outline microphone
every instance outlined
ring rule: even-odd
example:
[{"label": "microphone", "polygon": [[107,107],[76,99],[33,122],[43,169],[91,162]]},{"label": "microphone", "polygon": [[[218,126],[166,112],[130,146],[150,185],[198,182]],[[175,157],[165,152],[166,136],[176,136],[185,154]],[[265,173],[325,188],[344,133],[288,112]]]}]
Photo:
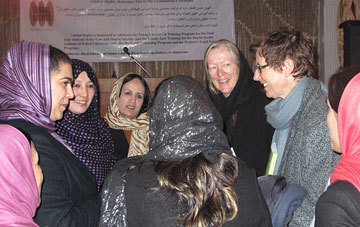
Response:
[{"label": "microphone", "polygon": [[127,47],[124,47],[123,50],[127,55],[130,55],[129,50]]},{"label": "microphone", "polygon": [[124,53],[126,53],[131,59],[135,61],[135,62],[144,72],[147,76],[151,78],[152,77],[148,71],[142,66],[140,62],[139,62],[129,53],[129,49],[126,47],[123,48]]}]

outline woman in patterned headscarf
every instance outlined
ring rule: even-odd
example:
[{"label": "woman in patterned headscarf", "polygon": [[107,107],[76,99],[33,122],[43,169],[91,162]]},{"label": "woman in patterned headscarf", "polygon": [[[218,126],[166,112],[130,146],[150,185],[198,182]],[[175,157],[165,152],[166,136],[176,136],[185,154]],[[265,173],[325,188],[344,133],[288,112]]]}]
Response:
[{"label": "woman in patterned headscarf", "polygon": [[146,112],[150,98],[149,88],[145,80],[140,75],[132,73],[128,73],[115,82],[110,98],[110,103],[108,109],[108,111],[105,116],[105,121],[110,125],[113,140],[115,145],[115,150],[116,160],[119,160],[128,157],[146,154],[149,149],[149,119]]},{"label": "woman in patterned headscarf", "polygon": [[74,85],[73,89],[75,98],[69,102],[69,109],[65,111],[63,119],[57,122],[56,123],[57,132],[66,142],[70,146],[74,153],[91,171],[95,175],[98,189],[100,190],[106,175],[111,169],[115,162],[114,149],[114,144],[111,138],[110,128],[100,117],[98,109],[98,105],[97,84],[94,72],[90,65],[80,60],[73,59],[72,64],[74,81]]}]

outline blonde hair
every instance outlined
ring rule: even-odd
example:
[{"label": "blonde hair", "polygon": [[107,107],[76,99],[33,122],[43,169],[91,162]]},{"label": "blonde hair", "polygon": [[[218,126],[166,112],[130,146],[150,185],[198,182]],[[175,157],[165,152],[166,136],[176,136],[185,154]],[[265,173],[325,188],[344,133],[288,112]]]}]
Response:
[{"label": "blonde hair", "polygon": [[207,60],[209,53],[213,50],[221,47],[225,47],[229,52],[235,62],[239,69],[240,67],[239,51],[235,44],[227,40],[223,39],[217,41],[212,43],[206,50],[204,56],[204,64],[207,77],[207,80],[210,91],[214,93],[214,94],[218,94],[219,92],[213,84],[208,71],[208,65]]}]

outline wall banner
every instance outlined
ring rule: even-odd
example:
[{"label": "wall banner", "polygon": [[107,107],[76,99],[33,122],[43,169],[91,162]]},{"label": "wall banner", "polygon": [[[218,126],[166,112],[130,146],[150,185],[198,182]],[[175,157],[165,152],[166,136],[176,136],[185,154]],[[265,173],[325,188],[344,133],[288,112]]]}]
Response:
[{"label": "wall banner", "polygon": [[234,0],[105,0],[63,0],[59,1],[51,0],[37,0],[29,1],[21,0],[20,9],[20,38],[26,40],[47,43],[65,51],[72,58],[78,58],[88,62],[104,62],[119,61],[126,62],[132,60],[124,53],[123,48],[127,47],[132,55],[140,61],[164,61],[199,60],[203,59],[204,51],[210,43],[219,39],[227,39],[235,43],[234,18]]}]

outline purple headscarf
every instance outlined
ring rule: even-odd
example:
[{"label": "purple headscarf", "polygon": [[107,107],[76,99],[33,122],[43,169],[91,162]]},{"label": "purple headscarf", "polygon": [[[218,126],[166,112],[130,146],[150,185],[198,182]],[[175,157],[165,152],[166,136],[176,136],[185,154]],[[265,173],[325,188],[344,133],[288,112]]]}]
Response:
[{"label": "purple headscarf", "polygon": [[0,72],[0,120],[23,119],[30,122],[54,132],[55,124],[49,118],[51,111],[51,87],[49,63],[49,46],[43,44],[32,42],[22,41],[12,46],[5,57]]},{"label": "purple headscarf", "polygon": [[95,175],[98,188],[100,190],[106,176],[111,169],[115,162],[114,150],[114,145],[112,140],[109,126],[99,117],[98,105],[97,82],[93,70],[90,65],[80,60],[74,59],[72,62],[74,81],[78,77],[81,72],[85,71],[90,79],[95,85],[95,93],[92,102],[84,114],[75,114],[68,110],[65,111],[63,119],[56,122],[57,133],[61,136],[72,149],[74,153],[91,171]]},{"label": "purple headscarf", "polygon": [[51,88],[50,65],[50,47],[44,44],[33,42],[29,42],[24,40],[13,45],[9,50],[3,61],[0,71],[0,120],[23,119],[40,127],[47,129],[49,133],[66,147],[70,149],[55,132],[55,123],[50,119],[52,99]]}]

